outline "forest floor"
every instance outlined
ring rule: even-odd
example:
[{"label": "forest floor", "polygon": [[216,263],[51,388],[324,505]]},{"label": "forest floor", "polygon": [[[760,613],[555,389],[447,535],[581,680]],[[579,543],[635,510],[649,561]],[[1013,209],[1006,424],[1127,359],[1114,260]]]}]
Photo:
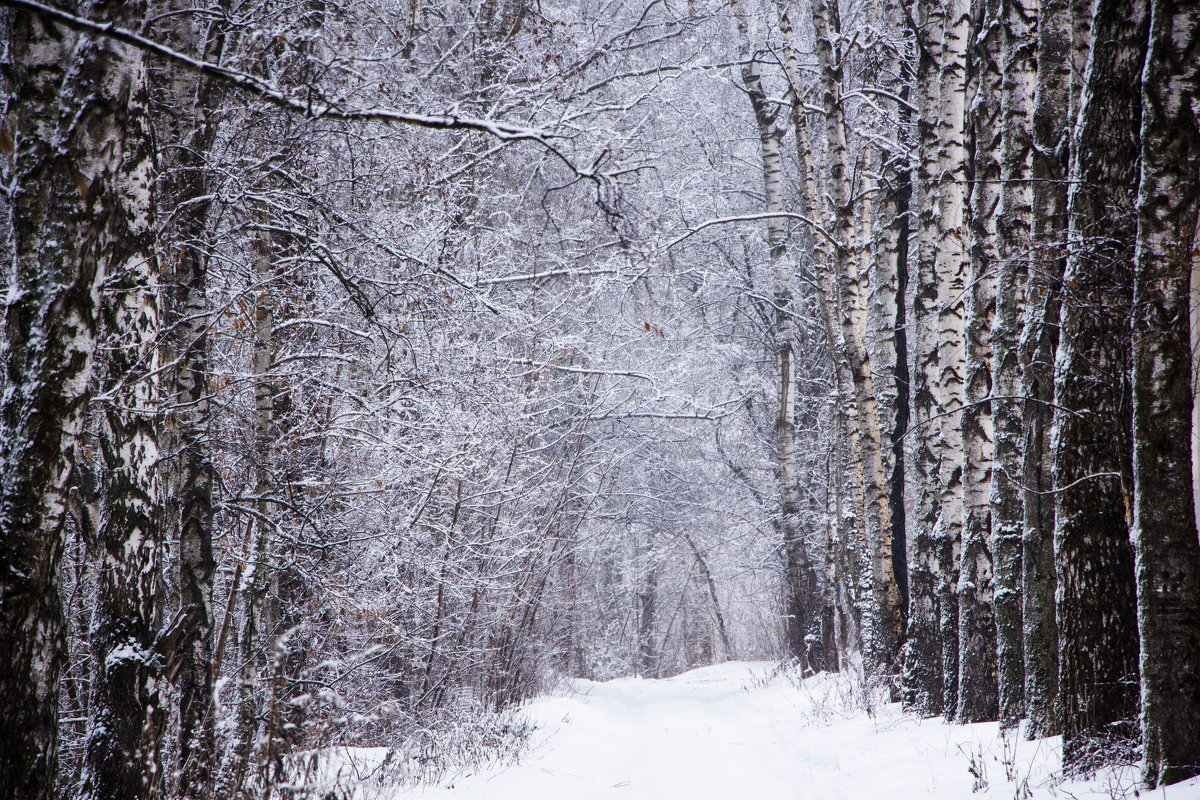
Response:
[{"label": "forest floor", "polygon": [[[519,714],[535,728],[526,749],[517,761],[443,779],[437,785],[404,789],[360,784],[359,798],[399,800],[416,797],[467,800],[587,800],[594,798],[649,800],[868,800],[875,798],[1070,800],[1136,797],[1136,766],[1107,768],[1087,778],[1064,778],[1060,773],[1058,738],[1029,742],[1011,734],[1001,737],[996,723],[951,726],[938,719],[921,720],[901,712],[898,704],[872,703],[869,692],[840,676],[823,674],[800,681],[770,664],[733,662],[695,670],[666,680],[621,679],[605,682],[573,681],[556,694],[532,700]],[[1160,790],[1140,793],[1140,797],[1185,800],[1200,798],[1200,778]],[[359,750],[357,757],[370,761],[370,754]]]}]

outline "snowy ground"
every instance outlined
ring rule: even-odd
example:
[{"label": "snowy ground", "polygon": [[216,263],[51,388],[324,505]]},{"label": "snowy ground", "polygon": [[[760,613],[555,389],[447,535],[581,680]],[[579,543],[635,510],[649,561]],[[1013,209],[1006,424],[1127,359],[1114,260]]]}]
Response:
[{"label": "snowy ground", "polygon": [[[1027,742],[1013,736],[1000,738],[994,722],[960,727],[903,715],[897,705],[882,704],[868,711],[861,692],[839,676],[820,675],[798,684],[766,664],[729,663],[695,670],[668,680],[625,679],[601,683],[575,680],[565,692],[530,702],[523,713],[537,728],[530,748],[518,762],[444,780],[438,786],[412,789],[379,788],[362,791],[360,797],[399,800],[412,797],[469,800],[588,800],[592,798],[627,798],[634,800],[825,800],[1006,798],[1014,800],[1134,798],[1134,770],[1108,770],[1084,782],[1058,779],[1059,740]],[[1140,796],[1176,800],[1200,799],[1200,779]]]}]

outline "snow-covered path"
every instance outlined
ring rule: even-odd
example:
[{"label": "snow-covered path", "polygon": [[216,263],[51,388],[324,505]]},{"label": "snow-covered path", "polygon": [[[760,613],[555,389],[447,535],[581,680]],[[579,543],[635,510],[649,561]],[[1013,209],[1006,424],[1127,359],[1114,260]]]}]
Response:
[{"label": "snow-covered path", "polygon": [[[1017,798],[1133,798],[1133,770],[1106,772],[1086,782],[1055,783],[1050,777],[1058,765],[1057,740],[1030,742],[999,738],[996,724],[953,726],[903,715],[897,705],[881,705],[867,713],[859,693],[837,676],[820,675],[798,685],[766,664],[729,663],[700,669],[666,680],[575,681],[572,691],[531,701],[524,713],[538,728],[531,748],[516,765],[487,769],[422,789],[381,791],[383,798],[457,798],[461,800],[576,800],[603,798],[706,800],[854,800],[876,798]],[[1151,795],[1176,800],[1200,799],[1200,780]]]}]

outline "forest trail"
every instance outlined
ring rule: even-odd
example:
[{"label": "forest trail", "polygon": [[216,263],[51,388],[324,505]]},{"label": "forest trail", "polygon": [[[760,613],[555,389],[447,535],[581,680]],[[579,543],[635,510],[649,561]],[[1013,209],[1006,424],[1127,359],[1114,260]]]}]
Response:
[{"label": "forest trail", "polygon": [[[397,800],[412,797],[481,800],[587,800],[594,797],[650,800],[868,800],[872,798],[1015,798],[1019,800],[1107,798],[1133,798],[1136,774],[1132,768],[1105,771],[1086,781],[1061,782],[1053,777],[1059,766],[1058,738],[1026,743],[1012,736],[1000,739],[996,723],[954,726],[904,715],[897,704],[878,704],[868,713],[862,690],[841,677],[823,674],[798,684],[770,664],[733,662],[694,670],[665,680],[622,679],[605,682],[573,681],[565,692],[531,701],[522,713],[536,728],[531,745],[517,764],[494,767],[442,781],[439,786],[404,790],[380,788],[361,796]],[[1173,800],[1200,798],[1200,778],[1143,796]]]}]

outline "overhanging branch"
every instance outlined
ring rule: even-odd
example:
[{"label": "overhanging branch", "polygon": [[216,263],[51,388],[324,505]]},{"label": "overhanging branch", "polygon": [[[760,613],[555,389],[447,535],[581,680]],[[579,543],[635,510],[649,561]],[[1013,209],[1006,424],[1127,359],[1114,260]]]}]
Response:
[{"label": "overhanging branch", "polygon": [[[709,227],[725,224],[783,218],[802,222],[828,240],[836,247],[840,247],[836,239],[819,224],[806,215],[792,212],[770,212],[717,218],[707,221],[678,236],[666,244],[664,249],[670,249]],[[0,0],[1,4],[6,0]]]},{"label": "overhanging branch", "polygon": [[110,23],[97,22],[33,0],[0,0],[0,6],[33,13],[76,31],[109,38],[160,58],[191,72],[209,77],[248,92],[281,109],[304,117],[404,125],[435,130],[482,132],[504,141],[533,141],[563,162],[570,170],[580,177],[598,179],[602,176],[592,168],[580,168],[550,141],[557,136],[541,129],[521,126],[491,120],[443,114],[420,114],[385,108],[363,108],[345,107],[318,94],[314,96],[307,90],[303,98],[292,95],[258,76],[193,57],[148,38]]}]

